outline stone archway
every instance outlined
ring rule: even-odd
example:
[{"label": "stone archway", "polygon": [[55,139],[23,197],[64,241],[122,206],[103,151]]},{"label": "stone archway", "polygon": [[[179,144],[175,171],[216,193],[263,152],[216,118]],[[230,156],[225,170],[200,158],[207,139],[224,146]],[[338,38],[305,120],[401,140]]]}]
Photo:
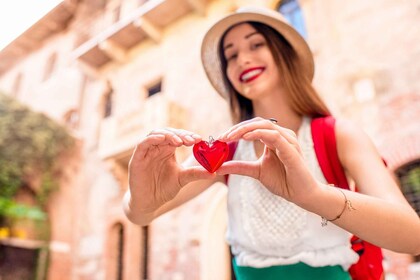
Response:
[{"label": "stone archway", "polygon": [[[378,123],[378,131],[376,136],[380,141],[378,148],[381,154],[387,162],[388,168],[395,173],[401,167],[420,158],[420,127],[417,120],[420,119],[420,94],[402,94],[394,96],[380,103],[381,113]],[[413,263],[413,257],[409,255],[396,253],[388,250],[384,250],[384,254],[388,264],[387,273],[389,273],[405,279],[409,277],[409,267],[413,267],[417,266]]]},{"label": "stone archway", "polygon": [[378,147],[382,156],[384,157],[390,170],[394,171],[401,166],[414,160],[420,158],[420,127],[417,120],[420,119],[420,95],[415,93],[411,94],[403,94],[395,96],[380,103],[381,113],[378,128],[378,137],[381,141]]},{"label": "stone archway", "polygon": [[386,151],[383,155],[387,162],[389,168],[393,171],[406,164],[420,158],[420,131],[415,134],[404,136],[403,139],[397,139],[390,141],[386,143],[387,147]]}]

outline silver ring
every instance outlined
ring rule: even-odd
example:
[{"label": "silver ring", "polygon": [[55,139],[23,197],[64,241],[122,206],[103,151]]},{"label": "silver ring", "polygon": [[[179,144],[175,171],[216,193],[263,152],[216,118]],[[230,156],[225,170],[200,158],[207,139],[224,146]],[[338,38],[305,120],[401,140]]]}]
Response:
[{"label": "silver ring", "polygon": [[273,123],[276,124],[277,124],[278,121],[274,118],[269,118],[268,120]]}]

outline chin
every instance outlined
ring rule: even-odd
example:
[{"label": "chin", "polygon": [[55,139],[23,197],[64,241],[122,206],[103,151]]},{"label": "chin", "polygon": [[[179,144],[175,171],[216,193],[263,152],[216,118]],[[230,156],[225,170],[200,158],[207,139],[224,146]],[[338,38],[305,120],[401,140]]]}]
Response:
[{"label": "chin", "polygon": [[243,90],[241,94],[245,97],[251,100],[256,100],[265,96],[267,96],[267,92],[270,92],[268,91],[258,87],[251,87],[253,88],[249,88],[243,89]]}]

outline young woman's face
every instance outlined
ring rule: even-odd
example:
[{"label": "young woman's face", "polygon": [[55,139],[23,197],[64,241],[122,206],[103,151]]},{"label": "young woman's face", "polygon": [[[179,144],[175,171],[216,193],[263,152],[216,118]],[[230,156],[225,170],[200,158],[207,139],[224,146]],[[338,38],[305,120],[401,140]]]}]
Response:
[{"label": "young woman's face", "polygon": [[252,100],[263,97],[273,92],[275,88],[280,86],[280,75],[272,54],[263,35],[256,30],[253,26],[247,23],[243,23],[232,28],[226,35],[223,44],[223,50],[227,63],[227,68],[226,73],[229,80],[235,89],[242,95]]}]

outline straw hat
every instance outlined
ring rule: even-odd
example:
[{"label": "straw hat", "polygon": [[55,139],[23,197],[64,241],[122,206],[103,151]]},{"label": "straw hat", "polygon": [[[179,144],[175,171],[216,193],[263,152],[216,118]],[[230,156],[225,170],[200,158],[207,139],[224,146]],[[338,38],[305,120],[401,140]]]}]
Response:
[{"label": "straw hat", "polygon": [[221,68],[221,63],[218,50],[222,36],[231,27],[242,22],[252,21],[265,24],[273,28],[283,36],[287,40],[297,53],[302,66],[309,80],[313,80],[314,70],[314,62],[311,50],[306,42],[296,30],[288,24],[285,18],[279,13],[271,9],[258,7],[244,7],[239,9],[234,13],[229,15],[221,19],[217,22],[209,29],[204,38],[202,43],[201,54],[202,63],[208,78],[213,86],[223,98],[228,99],[229,94],[223,80],[223,74]]}]

